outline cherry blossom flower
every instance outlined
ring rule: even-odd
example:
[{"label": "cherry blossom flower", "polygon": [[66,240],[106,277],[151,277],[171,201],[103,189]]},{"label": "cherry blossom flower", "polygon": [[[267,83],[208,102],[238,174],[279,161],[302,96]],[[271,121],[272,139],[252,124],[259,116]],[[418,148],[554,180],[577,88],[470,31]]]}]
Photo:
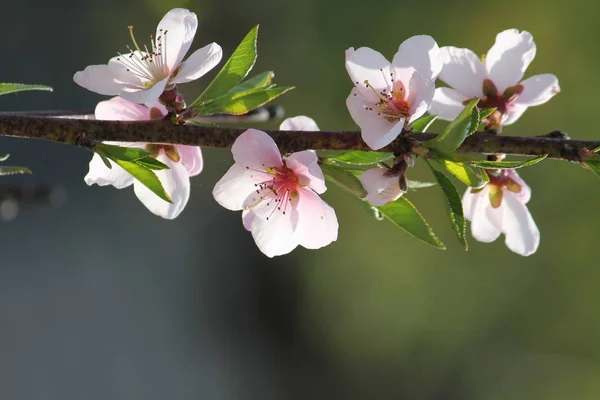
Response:
[{"label": "cherry blossom flower", "polygon": [[367,195],[361,199],[367,201],[374,206],[381,206],[394,201],[401,197],[407,191],[406,168],[414,166],[414,156],[406,155],[403,157],[397,157],[395,161],[395,165],[391,168],[382,167],[374,168],[367,170],[360,175],[359,180],[364,188],[367,192]]},{"label": "cherry blossom flower", "polygon": [[540,239],[540,233],[526,205],[531,196],[531,189],[519,176],[514,170],[504,170],[499,175],[489,174],[491,180],[483,189],[476,189],[468,188],[463,197],[463,206],[466,219],[471,221],[471,231],[474,238],[479,241],[488,243],[495,241],[503,232],[507,247],[514,252],[523,256],[529,256],[537,250]]},{"label": "cherry blossom flower", "polygon": [[[309,249],[316,249],[326,246],[337,239],[338,223],[334,210],[318,196],[326,191],[323,174],[317,162],[318,158],[314,151],[307,150],[282,156],[273,139],[262,131],[249,129],[237,138],[232,147],[232,152],[235,163],[214,187],[213,194],[216,201],[223,207],[234,211],[243,210],[242,217],[243,225],[252,235],[259,249],[268,257],[272,257],[289,253],[299,245]],[[306,126],[307,119],[297,117],[283,122],[283,127],[291,127]],[[313,121],[311,128],[317,127]]]},{"label": "cherry blossom flower", "polygon": [[409,38],[401,44],[391,63],[380,53],[364,46],[356,50],[351,48],[346,51],[346,68],[355,86],[346,101],[347,106],[352,117],[361,130],[362,138],[374,151],[389,144],[410,124],[425,113],[432,101],[435,89],[434,81],[442,68],[442,64],[437,43],[429,36],[422,35]]},{"label": "cherry blossom flower", "polygon": [[[114,145],[143,148],[150,151],[157,160],[167,165],[169,169],[154,171],[173,203],[172,204],[160,198],[119,166],[111,162],[112,168],[106,166],[99,155],[95,154],[89,164],[89,171],[85,178],[85,182],[89,185],[97,184],[101,186],[113,185],[117,190],[133,185],[134,191],[139,200],[153,213],[165,219],[174,219],[182,212],[188,201],[190,194],[190,184],[189,177],[197,175],[202,171],[203,161],[200,148],[193,146],[140,143],[106,142]],[[130,102],[119,97],[115,97],[109,100],[100,102],[95,109],[95,118],[99,120],[113,120],[132,121],[149,120],[163,117],[166,113],[164,106],[147,107]]]},{"label": "cherry blossom flower", "polygon": [[498,33],[495,43],[485,57],[483,62],[469,49],[443,46],[440,50],[445,64],[439,78],[451,87],[437,88],[429,112],[445,120],[453,120],[462,111],[465,103],[474,98],[480,98],[479,108],[497,107],[497,113],[492,114],[491,127],[513,124],[525,111],[528,107],[544,104],[560,91],[558,80],[554,74],[545,74],[537,75],[521,81],[527,68],[536,55],[536,46],[530,33],[525,31],[520,32],[514,28]]},{"label": "cherry blossom flower", "polygon": [[222,56],[222,49],[218,44],[212,43],[196,51],[183,63],[183,59],[190,47],[194,38],[198,23],[196,14],[185,9],[175,8],[167,13],[159,23],[155,38],[151,37],[151,47],[139,48],[130,26],[130,32],[134,47],[129,47],[129,53],[114,57],[105,65],[92,65],[76,73],[73,79],[79,85],[91,91],[104,95],[118,95],[127,100],[142,104],[154,103],[170,85],[192,81],[201,77],[218,64]]}]

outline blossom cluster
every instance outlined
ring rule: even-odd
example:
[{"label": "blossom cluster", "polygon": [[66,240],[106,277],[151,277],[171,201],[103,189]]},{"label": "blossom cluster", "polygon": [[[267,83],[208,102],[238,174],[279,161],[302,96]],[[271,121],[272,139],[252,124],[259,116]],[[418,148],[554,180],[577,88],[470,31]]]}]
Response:
[{"label": "blossom cluster", "polygon": [[[428,113],[444,120],[454,120],[470,100],[479,99],[479,109],[495,108],[483,121],[488,129],[500,133],[502,126],[514,123],[527,108],[545,103],[559,91],[558,79],[549,73],[522,80],[525,71],[535,56],[536,46],[530,33],[512,29],[499,33],[494,44],[482,60],[470,50],[448,46],[440,48],[432,37],[425,35],[414,36],[401,43],[391,62],[380,53],[367,47],[345,50],[345,67],[354,85],[346,102],[351,117],[360,128],[363,140],[372,150],[379,150],[389,145],[418,119]],[[298,246],[316,250],[337,240],[338,224],[335,210],[319,197],[327,190],[320,160],[315,151],[307,150],[289,154],[281,154],[274,140],[264,131],[249,129],[237,138],[232,148],[234,164],[213,188],[213,196],[220,205],[230,210],[242,211],[243,228],[250,231],[259,249],[269,257],[288,253]],[[184,61],[195,35],[198,23],[196,15],[185,9],[172,9],[160,21],[149,47],[139,47],[130,28],[133,45],[127,52],[111,58],[106,65],[92,65],[74,75],[74,82],[101,95],[117,96],[96,105],[95,119],[128,121],[161,119],[185,109],[185,103],[176,86],[202,77],[221,61],[222,51],[218,44],[212,43],[197,50]],[[488,170],[489,182],[480,189],[468,188],[463,197],[465,217],[471,221],[472,234],[478,241],[491,242],[503,232],[508,247],[520,255],[531,255],[539,245],[539,231],[526,206],[532,191],[514,170]],[[155,172],[171,202],[160,198],[121,167],[94,154],[85,181],[88,185],[111,185],[119,189],[133,185],[135,194],[152,213],[167,219],[176,218],[184,209],[190,197],[190,177],[197,175],[204,169],[200,147],[155,143],[121,143],[120,146],[146,149],[151,156],[168,167]],[[374,206],[382,206],[399,198],[407,191],[406,171],[414,165],[415,154],[397,154],[393,166],[381,165],[363,172],[359,179],[367,194],[363,199]],[[305,115],[283,121],[280,130],[317,131],[318,125]],[[438,79],[448,86],[435,88]]]}]

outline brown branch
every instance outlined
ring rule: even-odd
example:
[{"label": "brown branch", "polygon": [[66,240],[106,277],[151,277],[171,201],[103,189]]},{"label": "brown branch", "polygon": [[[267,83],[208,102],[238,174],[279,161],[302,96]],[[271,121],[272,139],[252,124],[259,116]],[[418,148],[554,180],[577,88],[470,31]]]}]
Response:
[{"label": "brown branch", "polygon": [[[168,121],[131,122],[125,121],[104,121],[31,116],[1,114],[0,119],[0,136],[40,139],[90,148],[100,141],[144,142],[181,144],[220,148],[230,148],[235,140],[245,129],[226,127],[212,127],[188,125],[175,125]],[[504,153],[510,155],[546,155],[550,158],[572,161],[580,161],[582,152],[600,147],[600,141],[591,141],[571,140],[556,134],[526,137],[504,136],[478,132],[468,138],[457,151],[461,153],[482,154],[491,154]],[[357,131],[320,132],[266,130],[266,132],[275,140],[282,152],[294,152],[308,149],[323,150],[355,150],[370,151]],[[409,132],[379,151],[393,152],[409,149],[416,143],[434,138],[436,134],[431,133]]]}]

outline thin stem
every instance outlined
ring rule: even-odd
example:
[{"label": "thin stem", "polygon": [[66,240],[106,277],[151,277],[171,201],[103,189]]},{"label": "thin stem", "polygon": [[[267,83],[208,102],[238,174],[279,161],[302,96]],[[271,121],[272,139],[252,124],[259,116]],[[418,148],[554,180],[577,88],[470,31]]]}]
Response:
[{"label": "thin stem", "polygon": [[[60,118],[45,116],[27,116],[20,114],[0,114],[0,136],[40,139],[89,148],[93,148],[98,141],[112,141],[162,143],[193,145],[205,147],[230,148],[236,139],[246,129],[226,127],[214,127],[187,125],[176,125],[168,121],[106,121]],[[600,146],[600,141],[591,141],[571,140],[557,132],[539,136],[522,137],[495,135],[482,132],[477,132],[468,138],[457,151],[461,153],[481,154],[485,155],[503,153],[509,155],[546,155],[550,158],[572,161],[581,161],[581,154]],[[360,131],[321,131],[315,132],[266,130],[283,152],[294,152],[308,149],[323,150],[353,150],[372,151],[361,139]],[[417,143],[434,138],[437,134],[432,133],[410,132],[398,138],[391,144],[377,151],[400,152],[409,150]]]}]

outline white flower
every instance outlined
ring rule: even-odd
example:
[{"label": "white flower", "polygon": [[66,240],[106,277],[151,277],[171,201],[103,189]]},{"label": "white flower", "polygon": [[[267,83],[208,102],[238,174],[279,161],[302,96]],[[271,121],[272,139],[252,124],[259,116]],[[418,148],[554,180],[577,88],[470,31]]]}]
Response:
[{"label": "white flower", "polygon": [[[200,148],[195,146],[113,142],[106,142],[110,144],[129,147],[144,148],[151,151],[157,160],[167,165],[169,169],[154,171],[173,203],[169,203],[160,198],[119,166],[111,162],[112,168],[108,168],[99,156],[95,153],[89,165],[89,171],[85,178],[85,182],[89,185],[97,184],[101,186],[111,185],[118,189],[124,188],[133,184],[135,194],[144,205],[153,213],[166,219],[174,219],[182,212],[188,201],[190,194],[190,186],[189,177],[197,175],[202,171],[203,161]],[[95,112],[96,119],[103,120],[140,121],[161,118],[166,114],[166,110],[163,106],[147,107],[130,102],[118,97],[101,102],[97,106]]]},{"label": "white flower", "polygon": [[441,70],[442,65],[437,44],[430,36],[421,35],[410,38],[401,44],[391,64],[380,52],[364,47],[355,50],[351,48],[346,51],[346,68],[355,86],[346,101],[347,106],[352,117],[361,130],[362,138],[369,147],[376,150],[388,145],[401,133],[403,129],[425,113],[432,101],[435,89],[434,81]]},{"label": "white flower", "polygon": [[362,199],[367,201],[374,206],[381,206],[394,201],[401,197],[405,192],[401,189],[399,184],[400,178],[398,174],[390,174],[390,170],[387,168],[373,168],[368,170],[367,170],[360,175],[359,179],[363,187],[367,191],[367,195]]},{"label": "white flower", "polygon": [[479,104],[480,108],[496,107],[499,114],[499,120],[496,125],[509,125],[516,121],[528,107],[540,105],[546,102],[560,91],[558,80],[553,74],[536,75],[521,82],[523,75],[536,54],[536,46],[530,33],[525,31],[521,32],[515,29],[509,29],[498,34],[495,43],[486,55],[483,63],[470,49],[443,46],[440,50],[445,64],[439,78],[451,87],[437,88],[429,112],[445,120],[453,120],[462,110],[469,99],[478,98],[482,100]]},{"label": "white flower", "polygon": [[[326,191],[324,178],[315,152],[309,150],[294,153],[282,157],[273,139],[262,131],[249,129],[237,138],[232,147],[232,152],[235,163],[214,187],[213,196],[220,205],[230,210],[242,210],[242,221],[245,228],[250,231],[259,249],[268,257],[272,257],[289,253],[299,245],[309,249],[317,249],[329,244],[337,239],[338,223],[334,210],[318,196]],[[305,117],[299,117],[283,122],[282,127],[309,126],[316,129],[316,124]]]},{"label": "white flower", "polygon": [[490,174],[490,181],[483,189],[475,190],[469,187],[463,197],[463,206],[466,219],[471,221],[471,231],[474,238],[482,242],[494,242],[503,232],[507,247],[514,252],[523,256],[529,256],[537,250],[540,240],[540,233],[526,205],[531,196],[531,189],[519,176],[514,170],[506,170],[497,176]]},{"label": "white flower", "polygon": [[199,78],[205,74],[218,64],[222,56],[222,49],[218,44],[212,43],[196,51],[183,63],[183,59],[192,44],[198,23],[196,14],[185,9],[175,8],[167,13],[159,23],[156,33],[156,37],[151,39],[151,48],[140,49],[131,32],[134,48],[128,48],[131,52],[111,58],[107,65],[92,65],[76,73],[73,78],[76,83],[89,90],[104,95],[118,95],[127,100],[142,104],[153,103],[159,98],[168,85],[189,82]]}]

